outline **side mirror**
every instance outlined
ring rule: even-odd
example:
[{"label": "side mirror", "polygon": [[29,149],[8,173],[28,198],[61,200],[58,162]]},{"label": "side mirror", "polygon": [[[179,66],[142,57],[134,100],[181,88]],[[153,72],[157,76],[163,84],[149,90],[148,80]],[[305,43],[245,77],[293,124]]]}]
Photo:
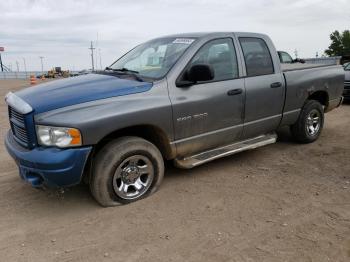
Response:
[{"label": "side mirror", "polygon": [[187,87],[192,85],[200,81],[209,81],[213,79],[214,79],[214,71],[212,67],[208,64],[195,64],[190,67],[187,71],[184,76],[185,79],[178,81],[177,84],[178,87]]},{"label": "side mirror", "polygon": [[188,80],[193,82],[204,81],[209,81],[213,79],[214,79],[214,71],[212,67],[208,64],[196,64],[192,66],[191,66],[187,72],[187,78]]}]

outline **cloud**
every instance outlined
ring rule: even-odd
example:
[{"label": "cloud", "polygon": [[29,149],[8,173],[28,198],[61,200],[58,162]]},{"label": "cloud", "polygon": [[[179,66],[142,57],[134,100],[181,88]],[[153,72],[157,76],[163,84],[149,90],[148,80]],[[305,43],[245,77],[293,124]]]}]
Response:
[{"label": "cloud", "polygon": [[151,38],[174,33],[204,31],[247,31],[267,33],[275,43],[278,49],[292,52],[297,49],[300,55],[304,57],[314,56],[316,52],[322,53],[329,45],[329,35],[334,29],[345,30],[350,23],[350,18],[348,14],[349,4],[347,0],[324,1],[320,0],[299,0],[295,1],[279,0],[263,0],[259,1],[247,0],[224,0],[220,1],[208,0],[179,0],[175,1],[165,0],[141,0],[127,1],[101,0],[97,1],[87,0],[70,1],[66,0],[56,1],[44,0],[0,1],[0,46],[5,46],[6,51],[3,55],[4,63],[13,65],[18,61],[22,61],[22,57],[26,58],[28,68],[35,70],[40,70],[40,61],[39,56],[44,56],[45,69],[49,69],[55,66],[61,66],[66,69],[81,69],[90,67],[89,44],[92,39],[97,45],[97,56],[100,52],[103,66],[109,65],[119,56],[132,47]]}]

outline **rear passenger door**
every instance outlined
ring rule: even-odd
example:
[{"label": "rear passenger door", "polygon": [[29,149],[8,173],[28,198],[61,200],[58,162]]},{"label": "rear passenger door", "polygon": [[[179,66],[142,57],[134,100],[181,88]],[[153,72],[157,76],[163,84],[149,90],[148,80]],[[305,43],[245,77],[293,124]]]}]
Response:
[{"label": "rear passenger door", "polygon": [[245,87],[246,91],[245,104],[245,113],[243,131],[243,138],[248,138],[253,137],[273,131],[278,127],[281,119],[284,102],[285,91],[283,75],[280,71],[279,61],[276,61],[277,56],[276,54],[274,60],[270,52],[276,52],[270,40],[256,37],[240,37],[239,35],[238,39],[240,43],[243,54],[246,70]]}]

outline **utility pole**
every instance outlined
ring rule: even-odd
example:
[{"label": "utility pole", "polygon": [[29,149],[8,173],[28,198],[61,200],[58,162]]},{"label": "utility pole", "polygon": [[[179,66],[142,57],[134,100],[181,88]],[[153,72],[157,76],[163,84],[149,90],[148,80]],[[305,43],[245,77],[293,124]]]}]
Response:
[{"label": "utility pole", "polygon": [[0,64],[1,70],[3,73],[4,69],[1,56],[1,52],[5,51],[4,47],[0,47]]},{"label": "utility pole", "polygon": [[96,48],[93,47],[93,43],[91,40],[91,44],[90,48],[87,48],[91,50],[91,55],[92,67],[92,71],[94,71],[94,59],[93,50]]},{"label": "utility pole", "polygon": [[2,73],[4,70],[3,71],[3,66],[2,62],[1,53],[0,54],[0,63]]},{"label": "utility pole", "polygon": [[24,57],[22,57],[24,66],[25,74],[26,79],[27,78],[27,74],[26,61]]},{"label": "utility pole", "polygon": [[41,61],[41,71],[43,75],[43,61],[44,57],[43,56],[39,56],[39,57]]},{"label": "utility pole", "polygon": [[16,74],[16,78],[18,78],[19,68],[19,64],[17,60],[16,61],[16,66],[17,70]]}]

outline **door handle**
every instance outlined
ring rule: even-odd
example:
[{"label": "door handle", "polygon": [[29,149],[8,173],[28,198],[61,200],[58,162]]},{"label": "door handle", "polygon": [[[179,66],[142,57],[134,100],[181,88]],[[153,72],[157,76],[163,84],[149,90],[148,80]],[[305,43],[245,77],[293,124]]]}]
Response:
[{"label": "door handle", "polygon": [[275,82],[271,84],[270,87],[273,88],[277,88],[282,86],[282,83],[280,82]]},{"label": "door handle", "polygon": [[234,90],[229,90],[227,93],[228,96],[231,96],[240,94],[244,91],[241,89],[232,89]]}]

